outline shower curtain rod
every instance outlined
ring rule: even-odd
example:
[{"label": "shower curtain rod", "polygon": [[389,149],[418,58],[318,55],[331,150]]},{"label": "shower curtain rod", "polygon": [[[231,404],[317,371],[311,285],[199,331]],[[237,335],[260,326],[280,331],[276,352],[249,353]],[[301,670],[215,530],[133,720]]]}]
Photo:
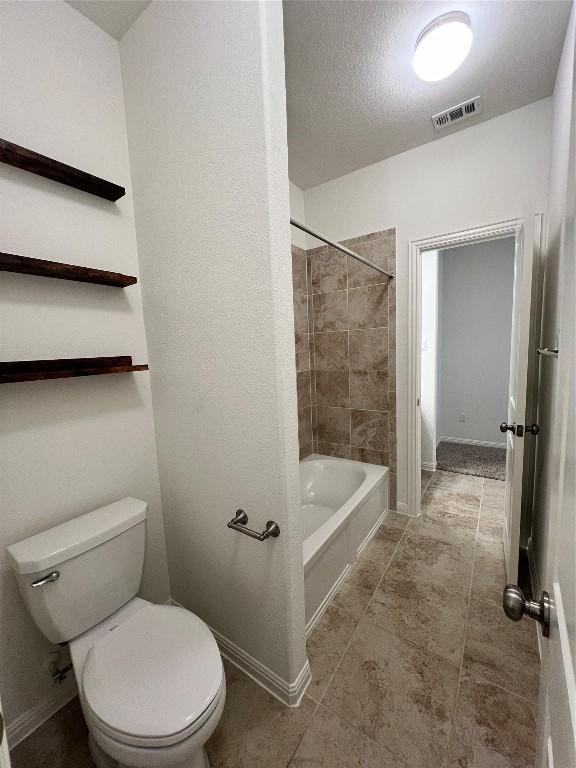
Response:
[{"label": "shower curtain rod", "polygon": [[385,270],[346,247],[340,244],[330,240],[316,231],[290,217],[290,224],[323,242],[346,254],[370,267],[387,276],[390,280],[394,279],[395,275]]}]

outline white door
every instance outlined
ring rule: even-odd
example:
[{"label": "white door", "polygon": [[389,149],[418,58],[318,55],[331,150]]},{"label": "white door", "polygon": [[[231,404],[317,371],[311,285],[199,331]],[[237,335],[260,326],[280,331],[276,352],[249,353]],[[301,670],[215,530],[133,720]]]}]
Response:
[{"label": "white door", "polygon": [[522,239],[517,236],[516,242],[510,372],[507,421],[502,425],[501,429],[507,426],[506,435],[507,452],[506,457],[506,513],[504,532],[504,544],[507,576],[508,582],[516,582],[517,578],[522,507],[522,496],[524,465],[524,439],[535,439],[532,435],[525,432],[526,418],[526,396],[528,383],[531,333],[534,251],[539,248],[539,242],[532,248],[522,248]]},{"label": "white door", "polygon": [[[555,402],[556,412],[557,450],[556,477],[551,478],[553,482],[546,554],[546,571],[542,587],[549,592],[551,603],[550,636],[542,639],[542,662],[539,705],[539,768],[574,768],[576,764],[576,476],[576,324],[575,298],[576,276],[576,238],[574,230],[576,223],[576,190],[571,182],[564,229],[562,235],[561,258],[564,262],[561,272],[563,281],[560,292],[560,331],[558,339],[558,359],[548,358],[541,364],[558,365],[557,388]],[[574,150],[571,154],[571,168],[574,168]]]}]

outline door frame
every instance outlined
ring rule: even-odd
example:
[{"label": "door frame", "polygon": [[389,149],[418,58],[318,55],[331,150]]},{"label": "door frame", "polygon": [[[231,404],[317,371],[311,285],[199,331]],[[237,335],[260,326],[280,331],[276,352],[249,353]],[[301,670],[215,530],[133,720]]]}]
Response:
[{"label": "door frame", "polygon": [[513,219],[409,242],[408,287],[409,285],[408,312],[408,460],[407,472],[408,478],[408,514],[415,516],[420,515],[421,479],[421,416],[420,397],[421,375],[421,301],[422,295],[421,272],[422,252],[432,250],[440,250],[514,236],[516,251],[523,260],[525,244],[525,225],[523,219]]}]

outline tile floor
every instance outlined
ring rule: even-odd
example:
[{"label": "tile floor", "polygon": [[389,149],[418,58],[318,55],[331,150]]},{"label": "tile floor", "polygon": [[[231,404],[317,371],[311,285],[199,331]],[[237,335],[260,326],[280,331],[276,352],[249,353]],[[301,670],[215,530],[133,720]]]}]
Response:
[{"label": "tile floor", "polygon": [[[222,722],[207,746],[212,768],[527,768],[534,765],[535,704],[537,696],[539,665],[536,632],[532,622],[511,623],[504,617],[500,603],[505,580],[502,541],[503,511],[503,482],[441,472],[423,474],[422,518],[412,519],[391,513],[307,642],[313,681],[299,709],[286,709],[243,674],[227,663],[228,698]],[[56,716],[65,722],[64,730],[55,727],[54,718],[13,751],[13,768],[92,768],[85,746],[86,732],[76,700]]]}]

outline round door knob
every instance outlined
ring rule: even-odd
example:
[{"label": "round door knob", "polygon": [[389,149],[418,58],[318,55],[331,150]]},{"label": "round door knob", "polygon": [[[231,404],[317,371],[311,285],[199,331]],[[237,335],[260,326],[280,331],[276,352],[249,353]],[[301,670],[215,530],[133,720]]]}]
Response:
[{"label": "round door knob", "polygon": [[534,424],[530,425],[526,425],[525,429],[526,433],[529,433],[535,436],[539,434],[540,429],[538,425],[537,424]]},{"label": "round door knob", "polygon": [[507,585],[504,590],[503,595],[503,608],[507,617],[513,621],[520,621],[524,615],[525,611],[526,600],[523,592],[517,585]]},{"label": "round door knob", "polygon": [[510,431],[515,434],[515,425],[511,425],[506,423],[507,422],[502,422],[499,428],[502,433],[507,433],[505,432]]},{"label": "round door knob", "polygon": [[514,621],[520,621],[524,615],[538,622],[541,626],[543,636],[548,638],[550,630],[551,603],[549,594],[545,591],[542,591],[539,601],[528,600],[521,589],[516,585],[509,584],[504,588],[503,595],[503,609],[508,618]]}]

